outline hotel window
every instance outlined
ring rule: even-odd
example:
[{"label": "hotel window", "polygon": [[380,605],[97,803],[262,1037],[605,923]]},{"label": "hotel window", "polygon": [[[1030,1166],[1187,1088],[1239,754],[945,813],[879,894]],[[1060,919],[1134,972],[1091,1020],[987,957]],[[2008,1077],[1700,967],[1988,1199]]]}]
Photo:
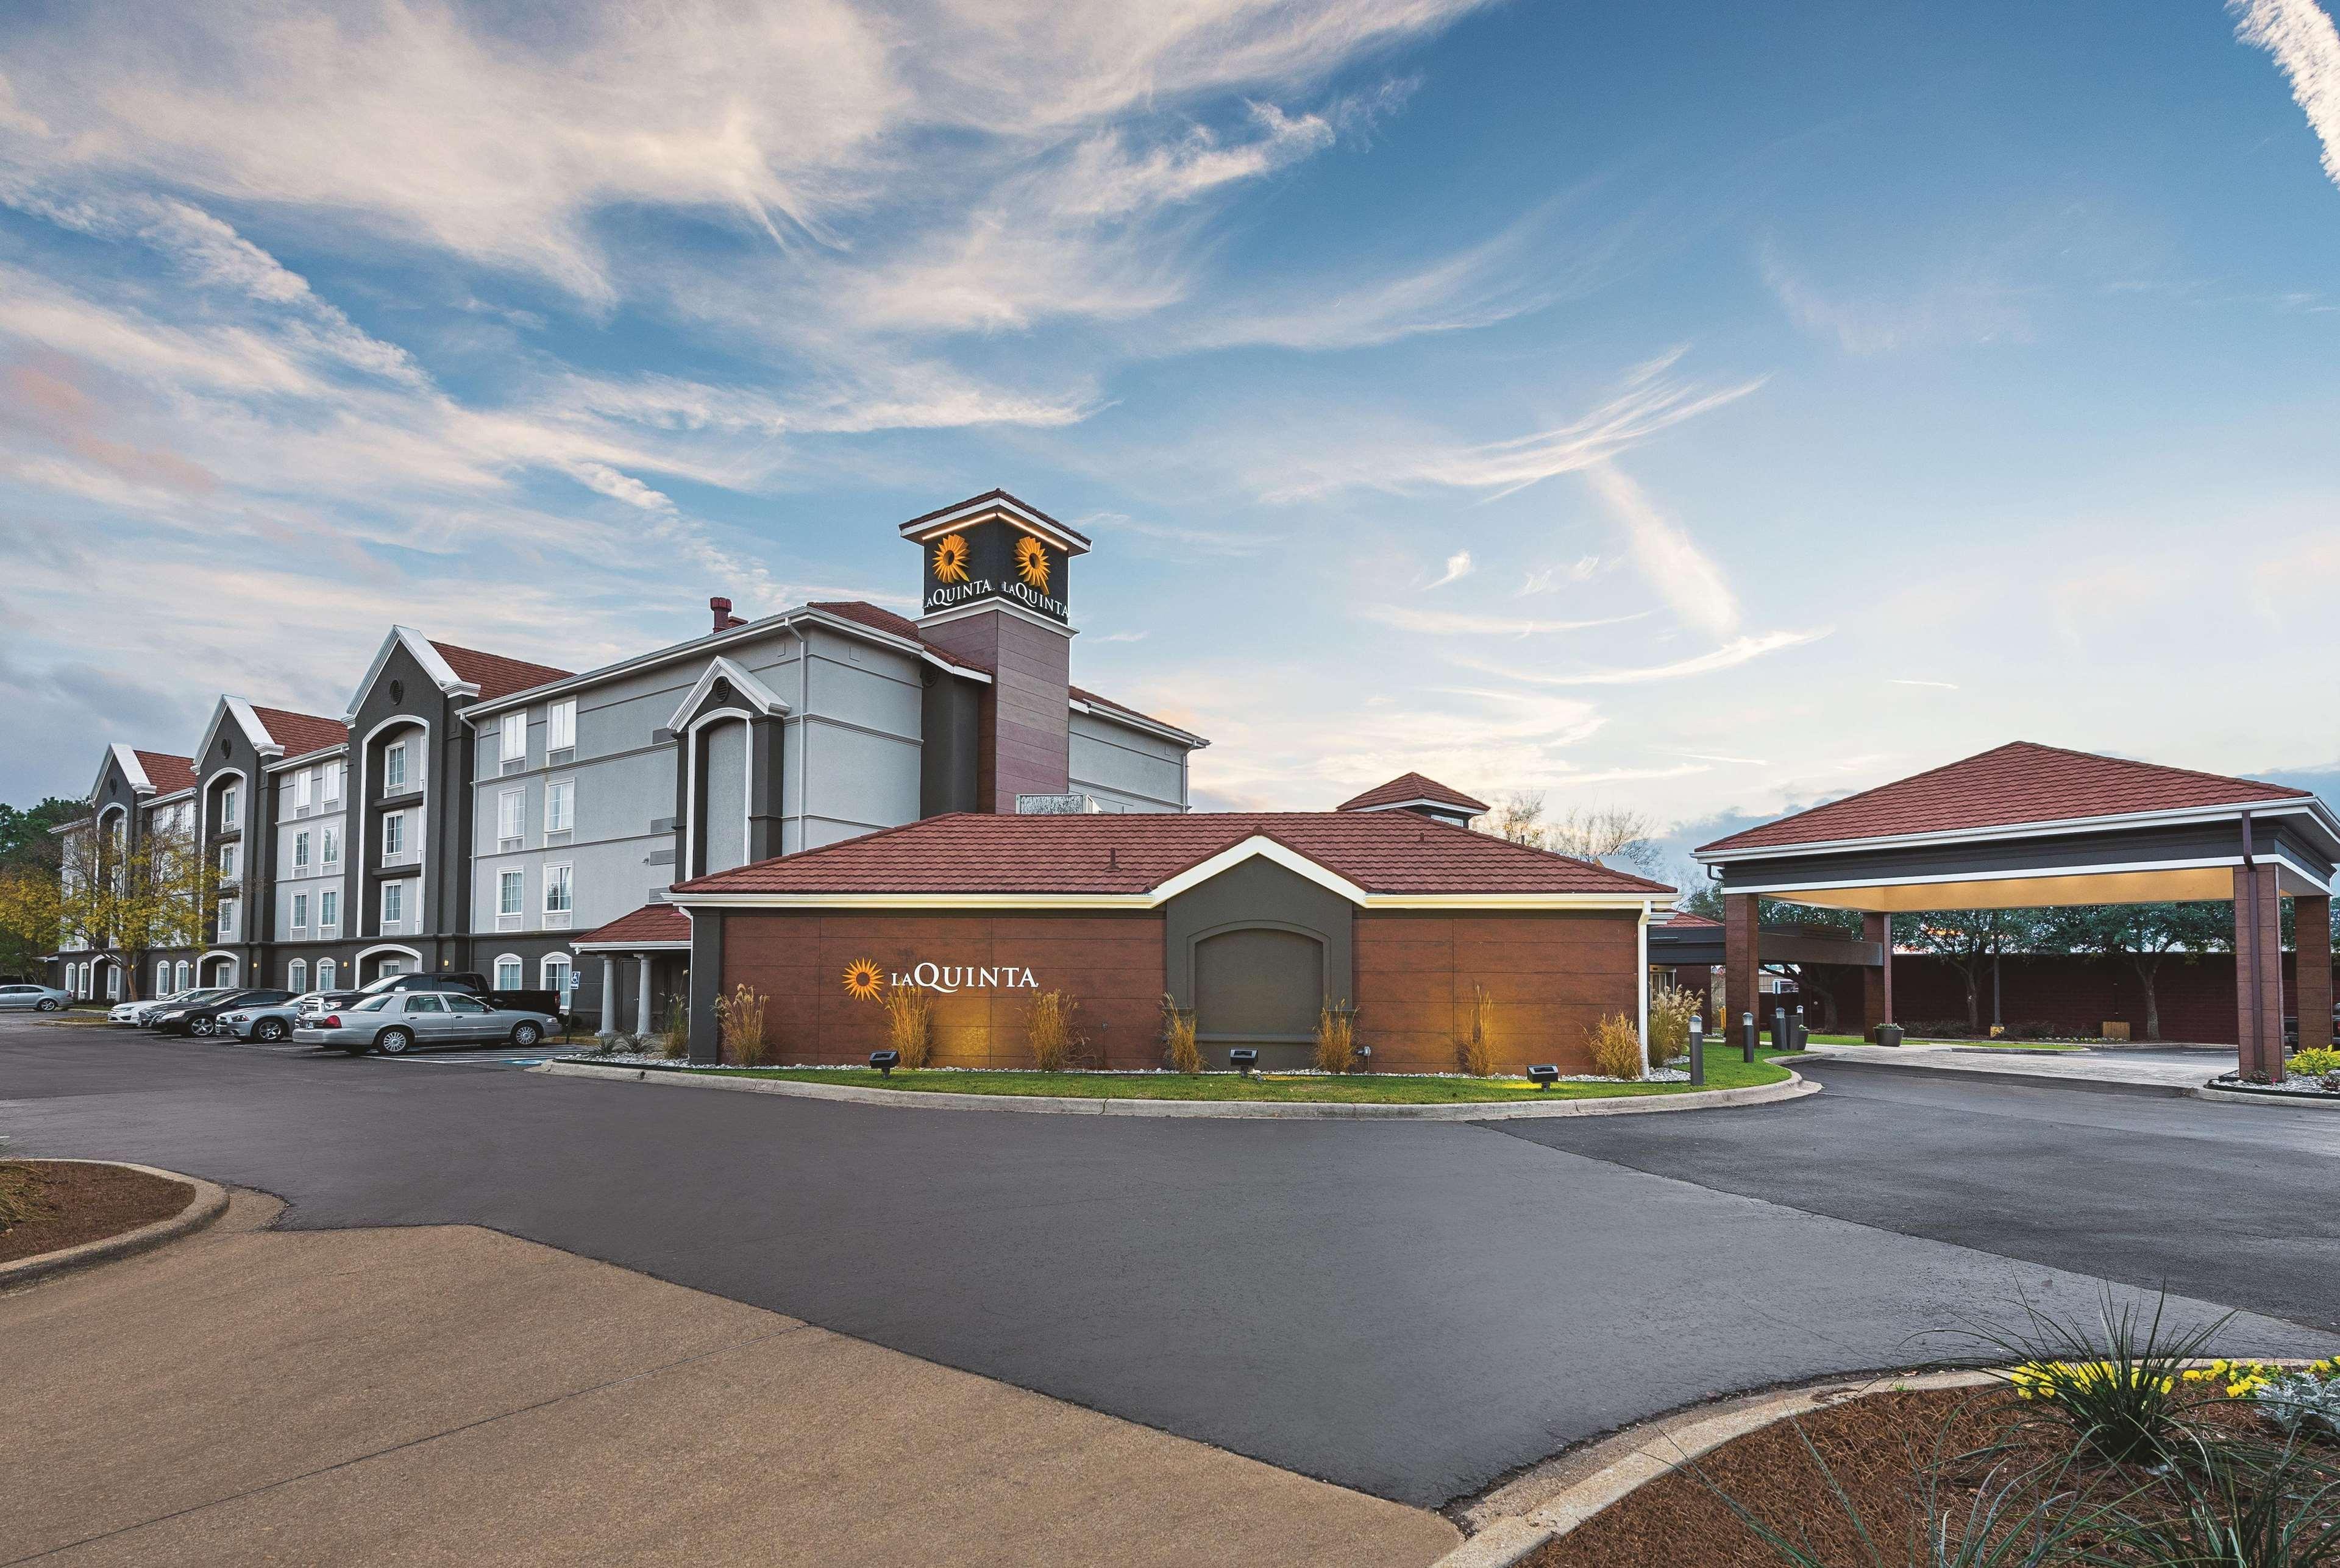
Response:
[{"label": "hotel window", "polygon": [[402,921],[404,885],[402,882],[391,882],[383,884],[382,890],[382,926],[386,932],[392,932]]},{"label": "hotel window", "polygon": [[549,752],[572,750],[576,744],[577,703],[574,697],[552,703],[548,711],[547,747]]},{"label": "hotel window", "polygon": [[385,863],[402,857],[405,851],[405,837],[406,814],[402,812],[386,814],[382,820],[382,853]]},{"label": "hotel window", "polygon": [[295,833],[293,849],[293,871],[296,875],[306,874],[310,863],[311,834],[305,830]]},{"label": "hotel window", "polygon": [[499,891],[498,912],[500,916],[517,922],[523,913],[524,888],[524,873],[521,870],[503,870],[499,875]]},{"label": "hotel window", "polygon": [[190,988],[191,981],[191,967],[188,961],[181,960],[175,964],[175,971],[174,991],[183,991]]},{"label": "hotel window", "polygon": [[317,989],[322,991],[332,989],[337,977],[337,967],[334,960],[327,958],[319,960],[316,967]]},{"label": "hotel window", "polygon": [[220,845],[218,856],[218,874],[223,883],[233,882],[236,876],[237,847],[234,843]]},{"label": "hotel window", "polygon": [[505,713],[501,719],[501,757],[503,768],[509,772],[526,761],[528,717],[526,709]]},{"label": "hotel window", "polygon": [[106,996],[108,1001],[119,1001],[122,971],[117,965],[109,965],[106,971]]},{"label": "hotel window", "polygon": [[340,844],[339,831],[337,827],[328,824],[322,828],[322,860],[323,866],[330,869],[338,866],[340,860]]},{"label": "hotel window", "polygon": [[565,1003],[571,986],[572,968],[570,961],[566,954],[550,954],[542,959],[540,967],[541,989],[553,991]]},{"label": "hotel window", "polygon": [[238,788],[232,784],[225,787],[220,794],[219,819],[213,831],[220,833],[233,831],[240,825]]},{"label": "hotel window", "polygon": [[239,910],[237,901],[230,899],[223,901],[219,906],[218,923],[218,940],[223,943],[235,939]]},{"label": "hotel window", "polygon": [[305,960],[295,959],[289,963],[287,972],[287,989],[297,994],[305,993],[308,988],[308,965]]},{"label": "hotel window", "polygon": [[497,990],[502,991],[515,991],[521,988],[524,965],[517,955],[506,955],[497,959],[494,968],[494,983]]},{"label": "hotel window", "polygon": [[309,896],[305,893],[294,893],[291,902],[291,926],[297,931],[304,931],[308,924]]},{"label": "hotel window", "polygon": [[384,754],[382,788],[385,794],[398,793],[406,787],[408,776],[407,755],[407,745],[403,740],[394,743],[386,748]]},{"label": "hotel window", "polygon": [[569,922],[573,908],[572,866],[565,864],[548,864],[544,869],[544,909],[547,927],[565,927]]},{"label": "hotel window", "polygon": [[560,780],[548,784],[544,818],[544,827],[547,833],[565,833],[573,830],[573,804],[574,785],[572,780]]},{"label": "hotel window", "polygon": [[171,966],[168,961],[156,961],[154,985],[155,997],[159,998],[169,993],[170,986]]},{"label": "hotel window", "polygon": [[344,765],[340,760],[327,763],[322,768],[322,796],[325,803],[338,802],[342,796]]},{"label": "hotel window", "polygon": [[299,812],[307,812],[312,804],[313,774],[309,770],[303,769],[297,772],[292,777],[292,793],[294,808]]},{"label": "hotel window", "polygon": [[338,926],[338,891],[329,889],[320,892],[319,917],[321,934],[332,932]]},{"label": "hotel window", "polygon": [[524,829],[524,792],[516,789],[500,793],[498,805],[498,829],[499,849],[502,851],[517,850],[522,846]]}]

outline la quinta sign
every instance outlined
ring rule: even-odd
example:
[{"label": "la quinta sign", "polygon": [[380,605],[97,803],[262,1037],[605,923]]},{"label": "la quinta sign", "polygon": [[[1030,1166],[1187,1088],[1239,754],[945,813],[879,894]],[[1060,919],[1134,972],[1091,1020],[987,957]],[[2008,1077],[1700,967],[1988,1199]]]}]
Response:
[{"label": "la quinta sign", "polygon": [[905,971],[887,972],[872,960],[856,960],[846,968],[843,980],[848,994],[858,1000],[876,1000],[887,987],[920,989],[941,994],[955,994],[962,991],[1038,990],[1031,969],[1016,965],[948,965],[922,961]]}]

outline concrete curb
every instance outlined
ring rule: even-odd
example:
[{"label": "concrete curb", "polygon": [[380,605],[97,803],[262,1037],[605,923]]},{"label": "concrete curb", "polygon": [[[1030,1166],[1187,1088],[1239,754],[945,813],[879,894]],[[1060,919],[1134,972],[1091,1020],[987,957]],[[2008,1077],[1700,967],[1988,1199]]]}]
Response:
[{"label": "concrete curb", "polygon": [[2261,1108],[2295,1108],[2340,1111],[2340,1095],[2305,1095],[2270,1090],[2255,1091],[2219,1088],[2214,1085],[2205,1085],[2187,1091],[2192,1097],[2207,1101],[2228,1104],[2246,1104]]},{"label": "concrete curb", "polygon": [[223,1187],[185,1174],[124,1161],[59,1160],[50,1162],[112,1165],[186,1184],[193,1188],[193,1198],[179,1214],[110,1237],[0,1265],[0,1290],[74,1269],[148,1250],[204,1228],[226,1211],[230,1197]]},{"label": "concrete curb", "polygon": [[1998,1379],[1978,1372],[1936,1372],[1871,1377],[1840,1377],[1698,1407],[1648,1422],[1537,1466],[1464,1512],[1466,1524],[1484,1522],[1462,1545],[1433,1564],[1431,1568],[1509,1568],[1643,1485],[1738,1438],[1783,1419],[1810,1413],[1866,1395],[1896,1390],[1988,1386]]},{"label": "concrete curb", "polygon": [[1774,1103],[1819,1092],[1820,1086],[1794,1073],[1778,1084],[1665,1095],[1514,1104],[1503,1102],[1411,1106],[1315,1102],[1283,1103],[1117,1100],[890,1090],[780,1080],[763,1080],[570,1062],[550,1062],[526,1070],[541,1074],[739,1091],[896,1108],[1165,1118],[1292,1119],[1403,1119],[1463,1122],[1682,1111]]}]

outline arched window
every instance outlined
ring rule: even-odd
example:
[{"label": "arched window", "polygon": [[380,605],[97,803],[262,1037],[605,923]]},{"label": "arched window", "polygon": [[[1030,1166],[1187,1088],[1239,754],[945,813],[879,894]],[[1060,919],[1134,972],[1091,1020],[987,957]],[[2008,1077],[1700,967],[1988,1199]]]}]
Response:
[{"label": "arched window", "polygon": [[168,960],[157,960],[155,966],[154,986],[154,994],[157,999],[170,992],[171,967]]},{"label": "arched window", "polygon": [[308,965],[305,960],[294,959],[288,966],[287,988],[297,994],[303,993],[307,991]]},{"label": "arched window", "polygon": [[78,981],[75,993],[82,999],[87,999],[94,995],[92,981],[92,966],[86,962],[78,965]]},{"label": "arched window", "polygon": [[569,995],[571,974],[571,961],[567,954],[557,953],[548,955],[542,960],[540,967],[541,989],[553,991],[564,1006]]},{"label": "arched window", "polygon": [[106,992],[108,1001],[120,1001],[122,970],[118,964],[109,963],[106,967]]},{"label": "arched window", "polygon": [[524,966],[522,961],[518,955],[508,954],[498,957],[494,965],[494,984],[497,991],[518,991],[522,988]]},{"label": "arched window", "polygon": [[320,991],[332,989],[336,983],[337,969],[335,961],[330,958],[322,958],[318,961],[316,968],[317,988]]},{"label": "arched window", "polygon": [[176,962],[174,975],[174,990],[183,992],[190,989],[192,973],[190,961],[181,960]]}]

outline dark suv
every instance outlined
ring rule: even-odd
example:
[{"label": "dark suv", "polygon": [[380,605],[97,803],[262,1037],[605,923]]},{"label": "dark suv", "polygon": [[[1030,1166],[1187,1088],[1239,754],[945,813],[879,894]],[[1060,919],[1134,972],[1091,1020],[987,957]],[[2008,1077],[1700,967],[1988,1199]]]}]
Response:
[{"label": "dark suv", "polygon": [[210,1037],[217,1031],[217,1015],[242,1006],[268,1005],[290,1001],[294,993],[285,990],[258,988],[212,992],[198,1001],[159,1009],[147,1021],[157,1033]]}]

